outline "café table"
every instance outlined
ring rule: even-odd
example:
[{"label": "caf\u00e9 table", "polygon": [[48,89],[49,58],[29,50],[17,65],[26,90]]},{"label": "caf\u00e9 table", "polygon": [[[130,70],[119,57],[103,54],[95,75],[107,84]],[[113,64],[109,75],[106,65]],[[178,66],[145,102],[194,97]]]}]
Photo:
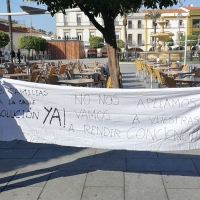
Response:
[{"label": "caf\u00e9 table", "polygon": [[87,69],[82,69],[83,72],[96,72],[101,71],[101,68],[91,68]]},{"label": "caf\u00e9 table", "polygon": [[169,70],[171,71],[166,71],[162,72],[163,74],[171,76],[178,76],[182,77],[184,75],[194,75],[194,73],[189,71],[175,70]]},{"label": "caf\u00e9 table", "polygon": [[3,74],[3,78],[7,78],[16,79],[26,77],[30,77],[31,75],[32,74],[22,73],[16,73],[12,74]]},{"label": "caf\u00e9 table", "polygon": [[75,79],[71,80],[60,80],[55,82],[55,83],[61,85],[59,84],[64,84],[74,86],[88,86],[86,85],[94,83],[94,80],[92,79]]},{"label": "caf\u00e9 table", "polygon": [[200,83],[200,77],[194,77],[190,76],[192,77],[178,78],[174,79],[177,84],[178,82],[181,83],[179,82],[184,83],[189,83],[190,87],[194,86],[195,85]]},{"label": "caf\u00e9 table", "polygon": [[84,72],[76,73],[76,72],[72,74],[71,75],[73,79],[77,76],[85,77],[86,76],[90,79],[94,73],[97,73],[95,72]]}]

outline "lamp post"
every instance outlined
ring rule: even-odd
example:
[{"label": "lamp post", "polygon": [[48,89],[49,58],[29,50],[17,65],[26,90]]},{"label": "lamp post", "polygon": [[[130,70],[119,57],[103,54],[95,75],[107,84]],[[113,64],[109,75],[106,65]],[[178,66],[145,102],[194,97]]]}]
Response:
[{"label": "lamp post", "polygon": [[180,10],[179,8],[179,12],[177,16],[178,20],[178,26],[179,30],[178,35],[178,39],[179,49],[180,51],[180,19],[182,16],[181,12],[180,14]]}]

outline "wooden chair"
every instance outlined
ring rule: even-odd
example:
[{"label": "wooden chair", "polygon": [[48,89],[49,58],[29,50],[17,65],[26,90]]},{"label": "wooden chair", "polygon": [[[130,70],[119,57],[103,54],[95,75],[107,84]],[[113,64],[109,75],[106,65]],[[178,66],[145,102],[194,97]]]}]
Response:
[{"label": "wooden chair", "polygon": [[200,69],[199,67],[196,73],[195,72],[195,77],[200,77]]},{"label": "wooden chair", "polygon": [[165,86],[165,83],[162,78],[164,76],[161,76],[160,71],[156,68],[154,68],[153,71],[155,75],[157,80],[158,80],[159,86],[163,86],[161,87]]},{"label": "wooden chair", "polygon": [[5,71],[2,69],[0,69],[0,74],[5,74]]},{"label": "wooden chair", "polygon": [[111,86],[111,79],[110,75],[107,79],[105,88],[110,88]]},{"label": "wooden chair", "polygon": [[23,71],[23,69],[19,67],[17,67],[14,69],[15,73],[22,73]]},{"label": "wooden chair", "polygon": [[143,72],[142,61],[141,60],[137,60],[136,59],[135,64],[137,71],[136,72],[136,76],[137,78],[140,74],[141,72],[141,76]]},{"label": "wooden chair", "polygon": [[38,77],[38,76],[40,72],[36,71],[34,71],[31,76],[30,81],[31,82],[35,82],[37,77]]},{"label": "wooden chair", "polygon": [[188,65],[183,65],[182,70],[182,71],[186,71],[188,69]]},{"label": "wooden chair", "polygon": [[58,75],[64,74],[67,66],[67,64],[62,64],[60,67],[59,72],[58,70]]},{"label": "wooden chair", "polygon": [[176,86],[177,88],[176,83],[172,77],[165,76],[164,78],[166,86],[169,88],[176,88]]}]

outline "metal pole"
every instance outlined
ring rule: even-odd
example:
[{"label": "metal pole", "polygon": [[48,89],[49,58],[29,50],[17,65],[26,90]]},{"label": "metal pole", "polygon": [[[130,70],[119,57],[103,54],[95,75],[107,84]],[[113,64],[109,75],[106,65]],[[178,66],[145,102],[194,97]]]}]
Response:
[{"label": "metal pole", "polygon": [[187,15],[186,22],[186,31],[185,35],[186,33],[185,38],[185,47],[184,60],[184,66],[186,63],[187,55],[186,57],[187,51],[187,42],[188,28],[188,17]]}]

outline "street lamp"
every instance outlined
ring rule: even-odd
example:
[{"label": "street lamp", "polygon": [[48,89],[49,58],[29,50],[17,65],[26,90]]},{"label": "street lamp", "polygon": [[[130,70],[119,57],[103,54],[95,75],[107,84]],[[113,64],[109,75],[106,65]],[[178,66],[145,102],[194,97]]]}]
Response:
[{"label": "street lamp", "polygon": [[180,10],[179,8],[179,12],[177,16],[177,17],[179,21],[178,22],[178,26],[179,30],[178,35],[178,39],[179,49],[180,51],[180,19],[182,16],[181,12],[180,14]]}]

